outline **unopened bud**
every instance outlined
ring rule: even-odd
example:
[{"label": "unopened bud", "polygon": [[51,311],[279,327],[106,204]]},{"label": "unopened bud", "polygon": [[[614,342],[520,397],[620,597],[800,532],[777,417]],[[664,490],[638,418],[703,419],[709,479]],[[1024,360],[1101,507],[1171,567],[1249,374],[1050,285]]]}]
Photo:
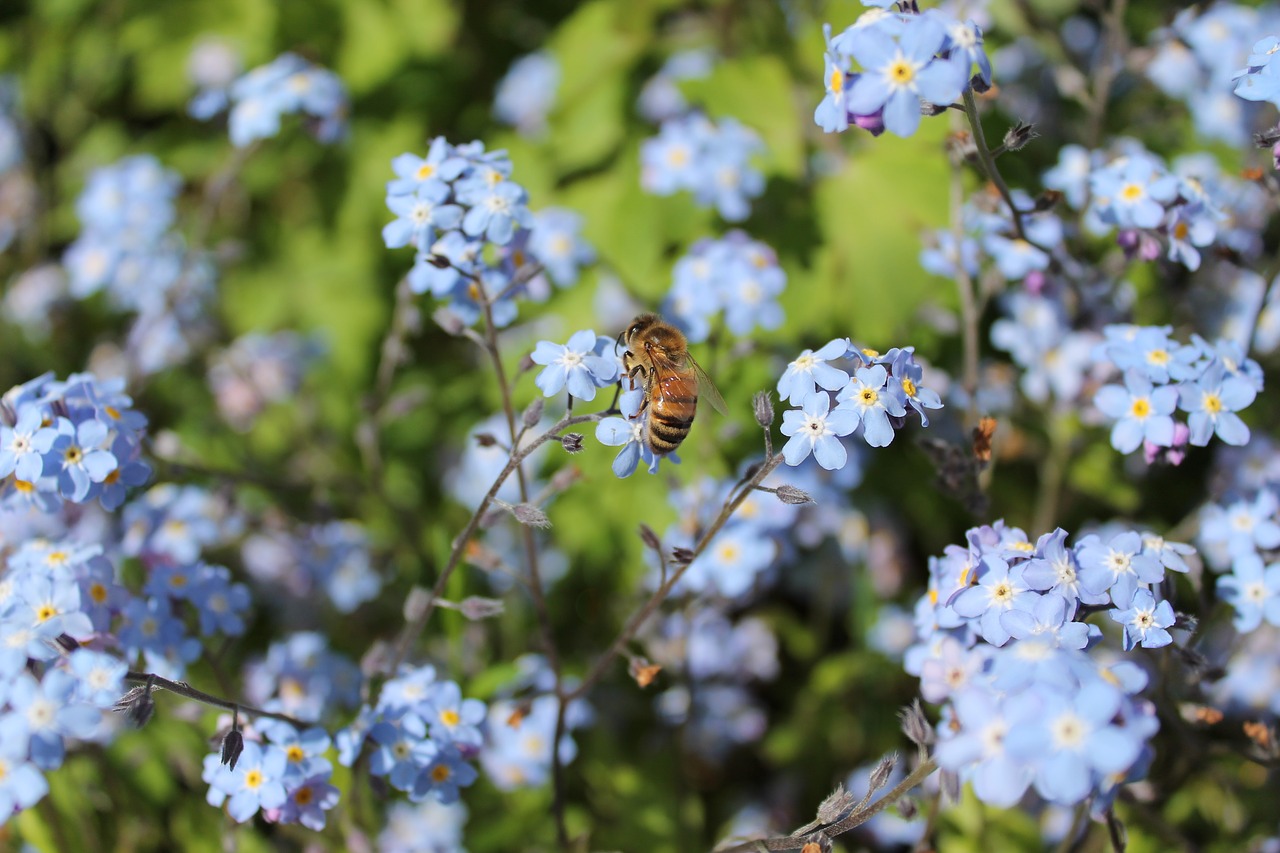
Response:
[{"label": "unopened bud", "polygon": [[652,550],[661,551],[661,541],[655,532],[647,525],[643,523],[639,525],[639,535],[645,545]]},{"label": "unopened bud", "polygon": [[150,685],[134,686],[115,703],[113,710],[124,713],[128,721],[136,728],[142,728],[150,720],[154,713],[155,707]]},{"label": "unopened bud", "polygon": [[244,749],[244,739],[242,733],[237,729],[233,729],[224,736],[221,747],[221,763],[228,766],[233,771]]},{"label": "unopened bud", "polygon": [[914,820],[918,812],[918,807],[914,798],[908,797],[901,797],[896,804],[896,808],[900,816],[908,822]]},{"label": "unopened bud", "polygon": [[644,688],[648,687],[662,670],[660,665],[653,664],[643,657],[635,657],[629,662],[628,673],[635,681],[639,687]]},{"label": "unopened bud", "polygon": [[526,353],[521,359],[517,367],[517,375],[522,374],[532,369],[536,366],[536,362],[533,361],[531,353]]},{"label": "unopened bud", "polygon": [[766,391],[759,391],[753,397],[753,410],[756,421],[761,427],[766,428],[770,427],[774,419],[774,410],[770,394]]},{"label": "unopened bud", "polygon": [[672,560],[678,565],[685,565],[691,563],[695,557],[694,552],[690,549],[682,547],[676,547],[672,553]]},{"label": "unopened bud", "polygon": [[980,95],[985,94],[991,89],[991,85],[987,83],[981,74],[975,74],[970,81],[970,86],[975,94]]},{"label": "unopened bud", "polygon": [[76,639],[65,633],[61,633],[56,639],[58,646],[67,653],[74,651],[80,648],[80,644]]},{"label": "unopened bud", "polygon": [[360,672],[366,679],[370,679],[379,674],[393,674],[390,669],[395,658],[393,651],[389,643],[383,640],[376,640],[361,657],[359,663]]},{"label": "unopened bud", "polygon": [[418,621],[425,612],[432,599],[430,591],[423,587],[415,586],[409,592],[405,599],[403,606],[403,616],[406,621],[412,623]]},{"label": "unopened bud", "polygon": [[1032,140],[1039,136],[1033,125],[1019,121],[1005,133],[1003,144],[1007,151],[1017,151],[1024,147]]},{"label": "unopened bud", "polygon": [[432,315],[433,320],[443,331],[452,336],[456,336],[461,335],[466,326],[457,315],[445,307],[440,307]]},{"label": "unopened bud", "polygon": [[561,436],[561,444],[565,451],[571,454],[576,454],[583,450],[584,435],[577,433],[569,433]]},{"label": "unopened bud", "polygon": [[543,510],[529,503],[523,503],[513,506],[511,510],[516,520],[525,525],[541,529],[545,529],[552,526],[549,519]]},{"label": "unopened bud", "polygon": [[504,604],[501,600],[477,596],[469,596],[460,603],[457,609],[468,619],[474,621],[490,618],[500,615],[504,612]]},{"label": "unopened bud", "polygon": [[912,742],[922,747],[932,743],[934,738],[934,733],[924,713],[919,700],[915,699],[911,706],[905,708],[900,711],[903,732]]},{"label": "unopened bud", "polygon": [[1051,209],[1059,204],[1064,197],[1063,192],[1056,190],[1045,190],[1036,197],[1033,206],[1033,212],[1043,212]]},{"label": "unopened bud", "polygon": [[499,443],[496,437],[490,433],[482,432],[475,435],[475,440],[480,447],[487,448],[495,446]]},{"label": "unopened bud", "polygon": [[814,502],[810,495],[806,492],[798,488],[788,485],[781,485],[774,491],[779,500],[785,504],[796,505],[802,505]]},{"label": "unopened bud", "polygon": [[1268,130],[1254,134],[1253,138],[1256,146],[1260,148],[1270,148],[1278,142],[1280,142],[1280,128],[1272,128]]},{"label": "unopened bud", "polygon": [[854,796],[840,783],[820,804],[817,811],[816,818],[820,825],[831,825],[841,820],[852,811],[855,801]]},{"label": "unopened bud", "polygon": [[522,423],[525,428],[531,428],[537,425],[541,418],[543,413],[545,403],[543,397],[539,397],[534,399],[524,411],[522,415]]},{"label": "unopened bud", "polygon": [[447,257],[436,254],[432,254],[427,259],[430,264],[439,269],[446,269],[450,267],[451,262]]},{"label": "unopened bud", "polygon": [[868,796],[872,795],[885,786],[890,778],[897,761],[897,753],[891,753],[881,759],[871,773],[869,780]]}]

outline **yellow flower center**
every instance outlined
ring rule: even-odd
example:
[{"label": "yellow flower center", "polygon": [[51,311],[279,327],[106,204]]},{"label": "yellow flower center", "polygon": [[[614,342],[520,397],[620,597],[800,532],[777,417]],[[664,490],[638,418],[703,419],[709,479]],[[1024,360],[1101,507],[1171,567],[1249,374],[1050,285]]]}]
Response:
[{"label": "yellow flower center", "polygon": [[1154,349],[1147,354],[1147,360],[1150,364],[1157,365],[1166,365],[1170,360],[1170,355],[1165,349]]},{"label": "yellow flower center", "polygon": [[435,767],[431,770],[431,776],[433,780],[439,783],[447,780],[451,777],[451,772],[448,766],[442,764]]},{"label": "yellow flower center", "polygon": [[1216,415],[1223,411],[1223,404],[1220,397],[1215,393],[1205,393],[1203,396],[1202,408],[1208,413]]},{"label": "yellow flower center", "polygon": [[843,88],[844,76],[843,71],[835,67],[831,73],[828,84],[831,92],[836,93],[840,92]]},{"label": "yellow flower center", "polygon": [[288,747],[286,751],[288,761],[292,763],[298,763],[304,760],[306,756],[304,750],[299,746],[295,744]]},{"label": "yellow flower center", "polygon": [[459,724],[460,720],[460,715],[455,711],[451,709],[448,709],[441,712],[439,716],[442,723],[449,727],[453,727]]},{"label": "yellow flower center", "polygon": [[58,615],[57,609],[51,603],[47,603],[40,606],[36,612],[36,617],[37,623],[42,623]]},{"label": "yellow flower center", "polygon": [[257,769],[247,771],[244,783],[246,788],[255,790],[261,786],[264,781],[264,777],[261,771]]},{"label": "yellow flower center", "polygon": [[1120,196],[1127,202],[1132,203],[1138,201],[1145,195],[1145,191],[1141,185],[1134,183],[1128,183],[1121,189]]},{"label": "yellow flower center", "polygon": [[296,791],[294,795],[295,803],[301,806],[305,806],[310,804],[314,798],[313,790],[308,786],[304,786]]},{"label": "yellow flower center", "polygon": [[878,399],[878,393],[874,389],[868,388],[864,388],[859,395],[864,406],[872,406]]},{"label": "yellow flower center", "polygon": [[415,179],[422,180],[426,180],[433,176],[437,168],[432,164],[428,163],[424,163],[415,170]]},{"label": "yellow flower center", "polygon": [[1151,406],[1149,400],[1145,398],[1135,398],[1131,404],[1131,415],[1136,418],[1141,419],[1147,418],[1151,413]]},{"label": "yellow flower center", "polygon": [[902,380],[902,387],[905,393],[910,397],[914,398],[917,394],[917,387],[913,381],[907,377]]},{"label": "yellow flower center", "polygon": [[900,57],[891,63],[888,69],[888,77],[891,82],[898,86],[905,86],[910,84],[913,80],[915,76],[915,70],[914,66],[903,58]]}]

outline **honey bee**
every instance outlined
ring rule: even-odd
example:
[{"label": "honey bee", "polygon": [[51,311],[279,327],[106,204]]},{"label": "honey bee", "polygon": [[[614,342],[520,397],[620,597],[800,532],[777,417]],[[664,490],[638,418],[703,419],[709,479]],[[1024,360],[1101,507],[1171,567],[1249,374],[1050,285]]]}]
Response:
[{"label": "honey bee", "polygon": [[628,348],[623,354],[623,364],[629,376],[639,381],[643,390],[643,404],[634,417],[638,417],[648,408],[649,414],[646,431],[646,444],[655,455],[663,455],[674,451],[688,434],[695,416],[699,395],[721,414],[726,412],[725,403],[709,377],[688,352],[686,338],[679,330],[655,314],[644,314],[637,317],[617,341]]}]

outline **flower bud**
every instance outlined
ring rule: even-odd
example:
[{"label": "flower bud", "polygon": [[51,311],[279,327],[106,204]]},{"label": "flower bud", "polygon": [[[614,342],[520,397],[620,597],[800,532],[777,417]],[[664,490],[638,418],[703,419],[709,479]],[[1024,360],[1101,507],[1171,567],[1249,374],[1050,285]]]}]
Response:
[{"label": "flower bud", "polygon": [[774,410],[771,398],[768,392],[764,391],[759,391],[753,397],[753,410],[756,421],[761,427],[766,428],[770,427],[774,419]]},{"label": "flower bud", "polygon": [[542,416],[545,403],[543,397],[539,397],[534,399],[524,411],[522,415],[522,423],[525,428],[532,428],[537,425]]},{"label": "flower bud", "polygon": [[798,488],[788,485],[781,485],[774,491],[779,500],[785,504],[796,505],[801,505],[815,502],[808,493]]},{"label": "flower bud", "polygon": [[242,733],[237,729],[233,729],[224,736],[221,747],[221,763],[228,766],[233,771],[244,749],[244,739]]},{"label": "flower bud", "polygon": [[816,818],[820,825],[829,825],[839,822],[852,811],[856,800],[853,795],[845,789],[841,782],[820,804],[817,811]]},{"label": "flower bud", "polygon": [[465,328],[464,323],[456,314],[444,307],[436,309],[432,316],[434,321],[443,331],[452,336],[457,336],[461,334]]},{"label": "flower bud", "polygon": [[1019,121],[1005,133],[1003,144],[1007,151],[1018,151],[1032,140],[1038,137],[1033,125]]},{"label": "flower bud", "polygon": [[886,785],[897,762],[897,753],[890,753],[879,761],[870,774],[868,796],[873,795]]},{"label": "flower bud", "polygon": [[495,446],[500,442],[491,433],[483,432],[478,434],[474,437],[478,445],[483,448],[487,448]]},{"label": "flower bud", "polygon": [[639,525],[639,535],[645,545],[652,550],[661,551],[661,541],[655,532],[647,525],[643,523]]},{"label": "flower bud", "polygon": [[636,657],[631,659],[628,666],[628,673],[636,682],[639,687],[644,688],[648,687],[662,670],[660,665],[653,664],[643,657]]},{"label": "flower bud", "polygon": [[575,454],[581,452],[583,448],[584,435],[577,433],[569,433],[561,436],[561,444],[565,451],[571,454]]},{"label": "flower bud", "polygon": [[932,743],[934,737],[934,733],[922,709],[919,699],[915,699],[911,706],[905,708],[900,711],[900,717],[904,734],[914,743],[922,747]]},{"label": "flower bud", "polygon": [[545,529],[552,526],[548,517],[540,508],[529,503],[523,503],[513,506],[511,510],[516,520],[525,525],[541,529]]},{"label": "flower bud", "polygon": [[504,605],[501,600],[477,596],[469,596],[460,603],[457,609],[468,619],[474,621],[494,617],[500,615],[504,612]]},{"label": "flower bud", "polygon": [[133,687],[114,704],[113,710],[124,713],[129,722],[136,728],[142,728],[150,720],[154,713],[155,707],[151,694],[150,684]]},{"label": "flower bud", "polygon": [[431,600],[431,592],[423,587],[415,586],[409,592],[405,599],[403,606],[403,616],[406,621],[412,623],[421,618]]}]

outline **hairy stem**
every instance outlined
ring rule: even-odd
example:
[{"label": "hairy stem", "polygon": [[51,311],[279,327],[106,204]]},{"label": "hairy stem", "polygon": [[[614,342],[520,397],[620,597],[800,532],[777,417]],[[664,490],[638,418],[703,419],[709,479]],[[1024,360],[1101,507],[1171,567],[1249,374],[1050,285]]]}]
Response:
[{"label": "hairy stem", "polygon": [[154,674],[129,670],[124,677],[124,682],[148,685],[154,689],[163,689],[192,700],[228,711],[243,713],[251,716],[271,718],[285,722],[301,730],[313,724],[282,713],[267,711],[242,703],[224,699],[204,692],[192,687],[186,682],[169,680]]}]

